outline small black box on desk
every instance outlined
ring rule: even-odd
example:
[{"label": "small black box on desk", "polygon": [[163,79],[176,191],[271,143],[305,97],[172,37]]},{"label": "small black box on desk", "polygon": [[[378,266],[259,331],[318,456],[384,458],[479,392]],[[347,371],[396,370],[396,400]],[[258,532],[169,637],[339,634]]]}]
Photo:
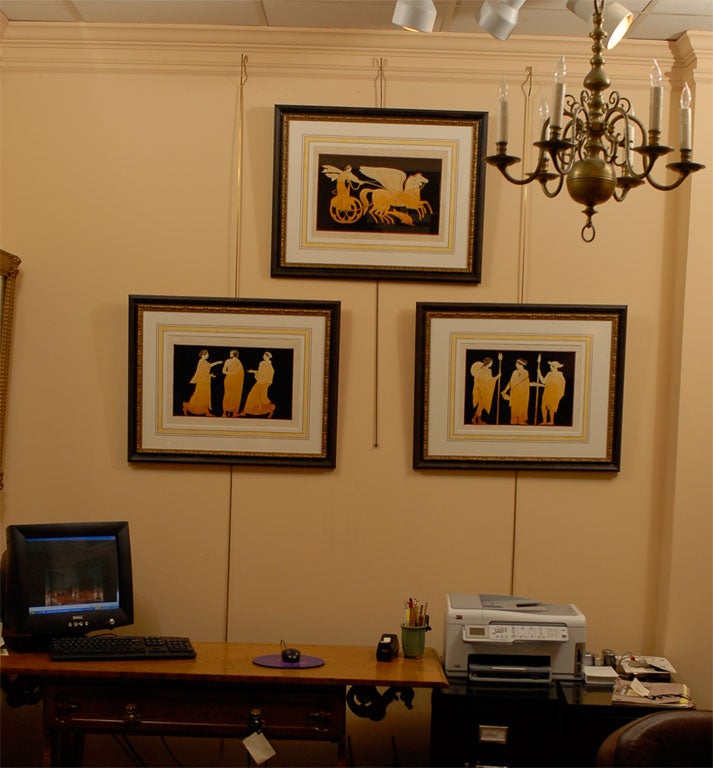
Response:
[{"label": "small black box on desk", "polygon": [[389,661],[398,656],[399,650],[399,642],[397,634],[382,634],[382,635],[377,645],[376,656],[377,661]]}]

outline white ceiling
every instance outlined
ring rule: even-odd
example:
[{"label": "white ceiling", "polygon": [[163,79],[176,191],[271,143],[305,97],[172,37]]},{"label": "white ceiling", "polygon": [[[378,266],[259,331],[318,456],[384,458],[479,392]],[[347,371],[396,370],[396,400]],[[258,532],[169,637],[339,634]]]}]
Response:
[{"label": "white ceiling", "polygon": [[[10,21],[95,23],[219,25],[257,27],[289,27],[382,30],[396,29],[391,21],[395,0],[0,0],[0,10]],[[636,15],[627,37],[634,39],[657,40],[674,40],[687,30],[713,31],[713,0],[619,0]],[[513,35],[586,36],[593,26],[566,10],[566,0],[526,0]],[[438,13],[434,31],[458,33],[480,32],[475,16],[483,0],[434,0]]]}]

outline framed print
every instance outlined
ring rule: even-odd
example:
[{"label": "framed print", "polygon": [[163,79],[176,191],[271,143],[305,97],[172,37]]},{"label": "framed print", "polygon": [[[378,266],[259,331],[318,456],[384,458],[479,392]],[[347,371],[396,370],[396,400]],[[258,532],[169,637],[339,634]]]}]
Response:
[{"label": "framed print", "polygon": [[167,462],[201,462],[334,468],[335,462],[340,302],[152,296],[129,296],[129,398],[128,461]]},{"label": "framed print", "polygon": [[486,145],[486,112],[343,108],[276,105],[275,110],[275,138],[273,182],[272,276],[471,282],[480,283],[484,189],[484,153]]},{"label": "framed print", "polygon": [[566,469],[619,471],[620,453],[626,319],[626,306],[565,306],[559,305],[418,303],[417,307],[415,392],[414,467],[418,469]]},{"label": "framed print", "polygon": [[8,410],[7,404],[11,366],[11,352],[13,340],[13,333],[17,282],[21,261],[20,257],[0,249],[0,490],[4,488],[3,479],[5,444],[5,433]]}]

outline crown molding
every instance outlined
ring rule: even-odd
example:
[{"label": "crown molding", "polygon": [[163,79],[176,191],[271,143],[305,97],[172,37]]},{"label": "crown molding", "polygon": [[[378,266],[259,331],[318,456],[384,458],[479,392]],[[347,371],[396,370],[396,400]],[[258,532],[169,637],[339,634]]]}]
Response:
[{"label": "crown molding", "polygon": [[670,44],[674,58],[685,73],[695,71],[697,81],[710,81],[713,76],[713,34],[704,32],[687,32],[677,40]]},{"label": "crown molding", "polygon": [[[587,73],[592,50],[584,38],[516,36],[505,44],[485,34],[436,33],[428,35],[403,35],[399,30],[363,32],[317,29],[190,26],[12,22],[5,20],[0,27],[0,66],[4,71],[21,70],[63,71],[125,71],[235,75],[247,60],[251,72],[283,77],[319,71],[319,76],[347,79],[373,72],[378,61],[392,79],[421,79],[424,83],[442,81],[443,77],[467,80],[498,80],[504,76],[515,81],[532,68],[544,84],[560,56],[565,55],[572,87]],[[652,59],[656,58],[665,73],[677,81],[679,72],[703,60],[710,64],[713,33],[688,33],[676,44],[657,41],[626,40],[607,56],[607,68],[619,88],[629,83],[647,82]]]}]

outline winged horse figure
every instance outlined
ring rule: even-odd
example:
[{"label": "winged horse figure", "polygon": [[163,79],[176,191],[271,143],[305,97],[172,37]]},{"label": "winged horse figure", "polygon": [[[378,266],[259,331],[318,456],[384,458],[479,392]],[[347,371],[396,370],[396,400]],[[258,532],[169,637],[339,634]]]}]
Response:
[{"label": "winged horse figure", "polygon": [[381,187],[362,189],[359,196],[363,207],[375,222],[392,223],[397,219],[407,225],[413,225],[414,221],[410,214],[398,209],[403,208],[416,211],[420,220],[427,213],[433,213],[432,208],[427,200],[421,200],[420,194],[422,187],[429,181],[419,172],[408,176],[404,171],[392,168],[360,166],[359,172],[377,182]]}]

